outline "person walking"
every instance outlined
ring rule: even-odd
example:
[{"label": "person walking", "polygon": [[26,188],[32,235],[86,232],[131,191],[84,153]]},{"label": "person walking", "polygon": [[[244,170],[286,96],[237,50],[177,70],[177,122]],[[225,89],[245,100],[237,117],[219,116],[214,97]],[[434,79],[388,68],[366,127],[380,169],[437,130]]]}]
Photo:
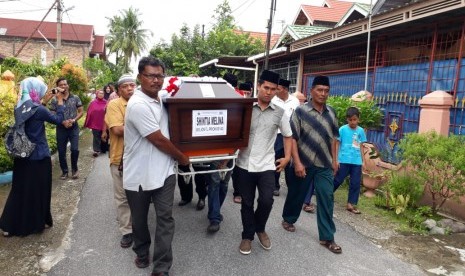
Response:
[{"label": "person walking", "polygon": [[[16,107],[15,114],[16,123],[25,122],[25,133],[31,142],[36,145],[29,157],[23,158],[14,158],[13,169],[12,187],[0,218],[0,227],[5,237],[16,236],[25,236],[35,233],[40,233],[46,228],[54,226],[51,211],[52,177],[52,167],[50,150],[47,142],[44,123],[48,122],[57,125],[61,124],[64,119],[63,93],[56,91],[53,95],[51,91],[47,93],[47,87],[40,78],[30,77],[20,82],[20,89],[21,97]],[[56,98],[56,113],[52,114],[48,109],[40,104],[51,99]]]},{"label": "person walking", "polygon": [[312,82],[311,95],[311,100],[297,108],[291,118],[292,136],[292,157],[294,169],[291,174],[288,186],[288,192],[282,214],[283,219],[282,224],[284,229],[291,232],[295,231],[294,224],[300,215],[305,196],[309,188],[310,183],[314,183],[318,206],[317,211],[317,220],[320,244],[326,247],[333,253],[342,253],[342,248],[334,242],[335,225],[333,219],[334,198],[333,189],[333,175],[337,171],[336,142],[339,135],[337,118],[334,110],[326,104],[330,89],[329,78],[325,76],[316,76]]},{"label": "person walking", "polygon": [[114,199],[117,211],[117,218],[119,225],[119,229],[122,235],[120,242],[120,247],[125,248],[130,247],[133,242],[132,233],[132,226],[131,213],[125,191],[123,187],[122,167],[122,161],[124,146],[124,119],[128,102],[136,88],[136,81],[130,74],[125,74],[120,77],[117,84],[121,95],[121,97],[109,102],[106,109],[105,122],[108,127],[111,142],[110,147],[110,170],[113,181],[113,189]]},{"label": "person walking", "polygon": [[[265,69],[260,75],[258,88],[257,103],[253,105],[250,132],[248,147],[241,149],[236,162],[237,170],[233,173],[237,173],[236,179],[239,184],[239,191],[242,197],[241,206],[241,218],[243,227],[242,238],[239,248],[240,253],[246,255],[251,253],[252,243],[256,233],[260,244],[265,250],[270,250],[272,245],[269,237],[265,230],[266,224],[271,211],[274,200],[273,195],[275,184],[275,171],[279,172],[283,170],[289,161],[291,156],[291,130],[288,117],[283,109],[273,104],[271,100],[275,96],[279,80],[279,74]],[[285,157],[275,162],[274,145],[278,128],[284,137],[284,147]],[[254,211],[255,193],[258,188],[258,194],[257,207]]]},{"label": "person walking", "polygon": [[336,151],[338,154],[337,162],[338,168],[337,172],[334,178],[334,192],[342,184],[345,178],[349,175],[350,177],[348,198],[346,210],[354,214],[359,214],[361,213],[356,206],[358,202],[360,191],[362,172],[362,168],[363,162],[361,154],[361,147],[363,143],[367,142],[366,136],[364,130],[358,125],[360,116],[360,111],[355,107],[348,107],[346,114],[347,124],[339,128],[339,137],[338,142],[336,145]]},{"label": "person walking", "polygon": [[101,89],[96,92],[96,98],[90,103],[88,108],[85,121],[84,126],[92,130],[93,138],[93,156],[96,157],[102,152],[103,152],[102,147],[102,132],[104,125],[104,119],[107,102],[104,98],[104,93]]},{"label": "person walking", "polygon": [[[290,81],[285,79],[280,79],[276,95],[272,98],[272,103],[280,107],[285,110],[287,116],[290,118],[292,114],[299,104],[299,100],[294,96],[289,94]],[[275,160],[278,160],[284,157],[284,149],[283,138],[282,134],[278,130],[276,140],[274,145],[275,155]],[[280,192],[280,178],[281,172],[275,172],[275,188],[273,192],[273,196],[279,196]],[[288,177],[289,173],[287,171],[289,167],[288,165],[285,170],[285,181],[287,186]]]},{"label": "person walking", "polygon": [[124,133],[123,184],[130,208],[132,217],[133,239],[134,243],[133,250],[136,254],[135,265],[140,268],[149,267],[149,253],[151,238],[148,226],[148,213],[151,201],[154,205],[156,217],[156,226],[154,242],[153,263],[152,275],[167,275],[172,265],[173,260],[172,243],[175,225],[172,211],[176,181],[174,171],[174,163],[176,159],[180,165],[189,165],[189,158],[175,147],[169,139],[168,113],[159,96],[165,75],[165,66],[159,59],[150,56],[141,58],[138,65],[138,79],[141,86],[140,90],[136,90],[128,102],[125,117]]},{"label": "person walking", "polygon": [[[65,120],[62,124],[57,126],[56,131],[56,135],[57,145],[60,167],[62,171],[62,175],[59,177],[63,180],[67,179],[69,171],[66,156],[68,142],[70,143],[71,153],[71,160],[72,178],[76,180],[79,176],[78,171],[79,145],[79,135],[80,129],[77,121],[83,116],[83,105],[80,98],[70,92],[68,82],[65,78],[61,77],[56,82],[56,86],[62,89],[64,96],[63,98],[65,111],[64,112]],[[50,110],[57,112],[57,103],[56,99],[52,99],[50,106]]]}]

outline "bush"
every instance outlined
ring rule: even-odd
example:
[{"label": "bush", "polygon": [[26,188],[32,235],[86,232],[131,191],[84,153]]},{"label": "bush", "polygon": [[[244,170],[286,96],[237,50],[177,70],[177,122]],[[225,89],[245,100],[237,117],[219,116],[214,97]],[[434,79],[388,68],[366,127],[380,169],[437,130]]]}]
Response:
[{"label": "bush", "polygon": [[383,116],[381,109],[377,106],[375,102],[371,101],[353,102],[349,97],[339,96],[332,96],[328,98],[327,104],[334,108],[338,120],[339,126],[341,126],[347,123],[346,116],[346,112],[349,107],[357,107],[360,112],[360,120],[359,125],[363,128],[371,129],[375,129],[380,127]]},{"label": "bush", "polygon": [[385,185],[385,187],[392,195],[396,196],[401,195],[405,196],[409,196],[410,200],[409,202],[409,206],[416,206],[416,204],[421,198],[423,194],[424,190],[424,184],[420,181],[414,176],[409,174],[399,173],[393,173]]},{"label": "bush", "polygon": [[400,141],[399,146],[405,165],[413,169],[417,178],[426,185],[426,191],[431,194],[432,202],[432,209],[435,214],[448,199],[457,199],[461,196],[465,195],[465,137],[454,135],[447,137],[442,136],[434,132],[431,132],[422,134],[414,133],[407,134],[405,138]]}]

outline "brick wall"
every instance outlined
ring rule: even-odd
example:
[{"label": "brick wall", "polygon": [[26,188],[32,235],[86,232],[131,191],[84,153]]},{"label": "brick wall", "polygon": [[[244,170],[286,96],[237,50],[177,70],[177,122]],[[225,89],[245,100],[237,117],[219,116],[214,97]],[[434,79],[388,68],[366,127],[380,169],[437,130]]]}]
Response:
[{"label": "brick wall", "polygon": [[[30,62],[34,60],[40,60],[41,56],[41,49],[46,50],[46,61],[48,65],[54,60],[54,50],[45,40],[37,40],[31,39],[21,52],[17,58],[24,62]],[[90,44],[86,43],[81,44],[77,43],[71,43],[64,41],[62,44],[62,48],[60,52],[60,57],[67,57],[72,64],[82,66],[84,59],[89,56],[89,52]],[[19,50],[25,39],[16,38],[0,37],[0,54],[6,57],[13,57],[15,53]]]}]

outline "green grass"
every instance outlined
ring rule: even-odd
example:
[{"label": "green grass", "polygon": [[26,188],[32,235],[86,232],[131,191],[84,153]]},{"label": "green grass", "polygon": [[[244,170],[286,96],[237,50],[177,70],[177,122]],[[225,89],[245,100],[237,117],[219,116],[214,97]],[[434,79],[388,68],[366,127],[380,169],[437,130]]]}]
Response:
[{"label": "green grass", "polygon": [[[425,234],[427,232],[419,227],[413,227],[410,222],[416,211],[409,208],[404,212],[398,215],[392,210],[375,206],[374,198],[368,198],[360,194],[359,201],[357,206],[364,216],[369,222],[382,227],[389,227],[397,232],[415,234]],[[334,195],[336,205],[345,208],[347,203],[348,189],[347,181],[341,185]],[[424,218],[425,221],[428,218]]]}]

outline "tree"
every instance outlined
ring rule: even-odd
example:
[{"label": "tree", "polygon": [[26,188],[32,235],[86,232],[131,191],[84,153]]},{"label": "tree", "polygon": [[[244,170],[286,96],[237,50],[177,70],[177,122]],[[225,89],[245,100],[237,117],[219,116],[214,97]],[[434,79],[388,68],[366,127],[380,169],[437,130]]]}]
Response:
[{"label": "tree", "polygon": [[147,47],[147,38],[153,34],[148,30],[142,28],[143,21],[139,20],[139,11],[131,7],[127,10],[120,11],[120,16],[117,15],[112,18],[107,18],[109,21],[108,27],[109,27],[108,43],[109,53],[116,53],[116,65],[121,67],[123,72],[129,72],[133,71],[129,67],[132,58],[136,59]]},{"label": "tree", "polygon": [[226,0],[215,9],[215,13],[212,17],[216,21],[211,29],[206,36],[200,32],[200,25],[195,25],[193,29],[184,24],[180,30],[179,35],[173,34],[171,38],[171,44],[163,41],[157,44],[151,49],[150,54],[159,58],[165,62],[167,69],[167,74],[185,76],[191,74],[207,75],[214,76],[223,74],[225,70],[219,72],[216,67],[206,68],[199,69],[199,65],[212,59],[222,56],[250,56],[264,51],[264,45],[260,40],[252,38],[249,34],[233,31],[241,29],[234,24],[234,18],[231,13],[231,9],[227,0]]}]

